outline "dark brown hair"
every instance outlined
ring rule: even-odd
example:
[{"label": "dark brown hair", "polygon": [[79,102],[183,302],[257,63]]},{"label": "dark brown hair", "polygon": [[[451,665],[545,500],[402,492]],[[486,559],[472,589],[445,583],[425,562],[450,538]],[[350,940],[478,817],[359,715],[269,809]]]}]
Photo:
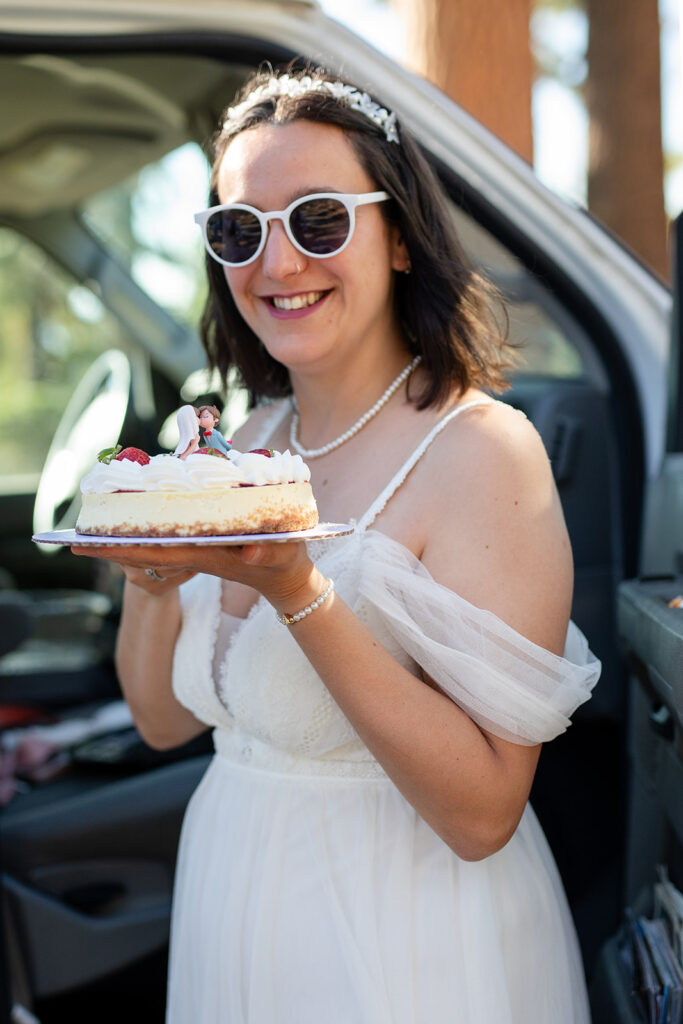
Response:
[{"label": "dark brown hair", "polygon": [[[397,226],[406,247],[412,268],[411,274],[397,274],[394,291],[395,314],[409,351],[422,356],[422,366],[427,374],[427,386],[414,399],[419,409],[443,403],[455,388],[460,394],[472,386],[498,391],[508,386],[503,373],[516,362],[514,350],[507,340],[507,317],[498,293],[471,265],[457,237],[446,193],[415,141],[399,124],[400,143],[389,141],[382,130],[367,117],[325,91],[314,90],[298,96],[285,95],[261,99],[225,122],[214,139],[214,156],[209,205],[219,205],[216,182],[219,165],[233,137],[260,124],[287,124],[300,120],[335,125],[342,129],[351,143],[359,161],[379,189],[388,192],[393,201],[379,205],[388,222]],[[238,313],[220,264],[207,255],[209,292],[201,323],[201,335],[211,369],[218,368],[225,387],[229,371],[234,367],[249,392],[252,406],[264,398],[278,398],[292,393],[287,367],[273,359]],[[273,72],[258,72],[247,81],[234,102],[238,105],[257,87],[268,82]],[[322,70],[290,72],[291,78],[309,74],[313,79],[340,80]],[[502,318],[495,317],[494,305],[502,312]]]}]

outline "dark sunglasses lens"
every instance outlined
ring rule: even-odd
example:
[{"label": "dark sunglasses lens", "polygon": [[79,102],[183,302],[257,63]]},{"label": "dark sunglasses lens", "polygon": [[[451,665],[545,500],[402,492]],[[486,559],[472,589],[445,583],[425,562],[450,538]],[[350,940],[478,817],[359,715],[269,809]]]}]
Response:
[{"label": "dark sunglasses lens", "polygon": [[261,240],[261,225],[257,217],[247,210],[229,209],[212,214],[206,225],[206,234],[210,248],[219,258],[233,264],[243,263],[252,257],[256,251]]},{"label": "dark sunglasses lens", "polygon": [[293,210],[290,216],[290,227],[293,235],[302,248],[314,255],[329,255],[340,249],[347,240],[350,229],[349,213],[343,203],[333,198],[318,198],[303,202]]}]

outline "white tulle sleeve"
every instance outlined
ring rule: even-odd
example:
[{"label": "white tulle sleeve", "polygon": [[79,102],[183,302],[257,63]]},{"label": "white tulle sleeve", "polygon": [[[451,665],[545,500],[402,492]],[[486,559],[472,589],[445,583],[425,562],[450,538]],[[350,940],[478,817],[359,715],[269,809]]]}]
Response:
[{"label": "white tulle sleeve", "polygon": [[588,700],[602,667],[590,650],[584,635],[570,622],[563,658],[527,640],[494,614],[474,606],[434,580],[424,566],[401,545],[375,530],[365,533],[362,543],[360,591],[398,644],[477,724],[502,738],[526,746],[550,740],[565,731],[576,708]]}]

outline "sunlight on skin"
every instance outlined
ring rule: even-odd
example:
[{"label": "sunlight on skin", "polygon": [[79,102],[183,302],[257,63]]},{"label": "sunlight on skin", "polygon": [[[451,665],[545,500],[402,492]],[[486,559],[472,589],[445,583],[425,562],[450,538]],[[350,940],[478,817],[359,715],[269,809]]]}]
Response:
[{"label": "sunlight on skin", "polygon": [[[116,546],[72,545],[71,550],[74,555],[101,559],[119,564],[128,580],[155,596],[162,596],[198,573],[204,572],[260,589],[271,603],[289,599],[299,590],[305,588],[316,573],[315,567],[308,556],[305,543],[292,541],[287,542],[228,545],[193,544],[165,546],[145,545]],[[146,569],[154,569],[162,577],[161,581],[150,578],[146,573]],[[259,573],[260,566],[265,572]]]}]

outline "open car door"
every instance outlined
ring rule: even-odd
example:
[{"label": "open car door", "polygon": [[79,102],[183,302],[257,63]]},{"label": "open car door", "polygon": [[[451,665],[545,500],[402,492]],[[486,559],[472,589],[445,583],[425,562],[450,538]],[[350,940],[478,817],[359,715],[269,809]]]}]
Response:
[{"label": "open car door", "polygon": [[[615,603],[618,584],[642,571],[671,572],[680,518],[669,512],[681,495],[680,439],[662,472],[670,299],[668,291],[594,221],[543,189],[528,166],[429,84],[407,73],[304,0],[196,0],[91,0],[0,2],[0,73],[13,100],[0,111],[0,229],[23,232],[42,254],[58,260],[124,325],[131,366],[151,361],[150,419],[158,429],[183,385],[176,368],[190,350],[188,331],[176,331],[166,314],[157,316],[146,294],[125,284],[124,267],[85,246],[83,203],[100,188],[115,186],[118,163],[145,145],[154,161],[185,144],[205,145],[238,84],[262,61],[281,65],[298,56],[329,65],[377,90],[414,133],[451,196],[453,214],[469,257],[491,277],[508,304],[513,339],[522,343],[526,361],[505,397],[533,421],[548,450],[573,545],[576,569],[573,616],[603,663],[603,676],[592,700],[578,714],[569,732],[544,750],[531,797],[560,867],[591,977],[599,949],[618,929],[624,907],[627,687],[616,624]],[[175,851],[184,807],[205,766],[207,754],[185,749],[165,764],[141,751],[112,771],[100,747],[100,759],[74,761],[68,774],[13,796],[2,816],[2,861],[7,961],[15,997],[44,1021],[163,1020],[165,958]],[[0,542],[0,567],[11,573],[23,598],[37,585],[56,587],[75,579],[77,558],[30,554],[30,496],[0,495],[0,503],[13,508],[13,539],[24,537],[24,549]],[[50,692],[53,706],[64,712],[65,675],[44,661],[21,682],[25,701]],[[0,706],[18,700],[9,654],[0,656]],[[629,876],[638,887],[648,870],[643,850],[629,859]],[[110,698],[120,695],[110,662],[100,684]],[[680,847],[669,868],[683,885]],[[38,201],[51,206],[41,218],[28,215]],[[681,809],[683,793],[679,774],[671,791]],[[646,650],[640,653],[651,674],[660,670]],[[657,736],[671,756],[676,742]]]},{"label": "open car door", "polygon": [[[623,928],[604,945],[595,974],[592,997],[595,1024],[633,1024],[647,1017],[640,1014],[658,1006],[664,1020],[683,1020],[683,971],[675,973],[683,947],[683,898],[680,893],[683,858],[683,405],[683,322],[680,311],[683,294],[683,214],[674,224],[673,304],[667,442],[663,471],[650,500],[652,538],[648,556],[657,560],[637,578],[620,583],[617,600],[618,633],[628,673],[628,803],[624,885],[624,904],[628,909]],[[668,981],[666,962],[668,955],[674,963]]]}]

